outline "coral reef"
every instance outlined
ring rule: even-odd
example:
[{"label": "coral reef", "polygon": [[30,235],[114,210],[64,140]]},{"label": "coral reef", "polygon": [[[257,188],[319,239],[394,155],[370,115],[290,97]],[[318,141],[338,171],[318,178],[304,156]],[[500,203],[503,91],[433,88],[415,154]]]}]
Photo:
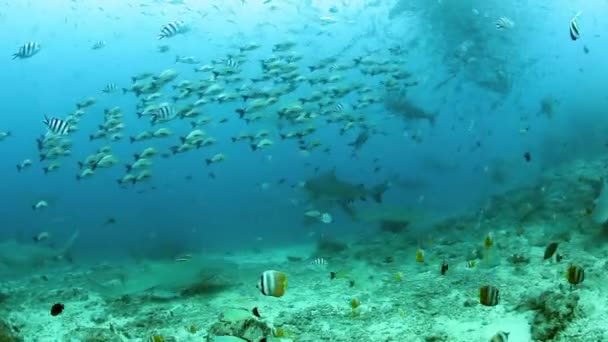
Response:
[{"label": "coral reef", "polygon": [[564,293],[564,291],[557,292],[553,291],[545,291],[537,297],[530,298],[524,305],[536,312],[531,321],[531,330],[532,336],[535,341],[547,341],[555,339],[580,313],[577,307],[579,300],[579,295],[574,292]]},{"label": "coral reef", "polygon": [[242,338],[248,341],[258,341],[272,334],[272,327],[265,322],[254,317],[249,311],[242,309],[231,309],[221,314],[219,320],[209,328],[208,333],[207,341],[210,342],[214,341],[217,336],[233,336]]}]

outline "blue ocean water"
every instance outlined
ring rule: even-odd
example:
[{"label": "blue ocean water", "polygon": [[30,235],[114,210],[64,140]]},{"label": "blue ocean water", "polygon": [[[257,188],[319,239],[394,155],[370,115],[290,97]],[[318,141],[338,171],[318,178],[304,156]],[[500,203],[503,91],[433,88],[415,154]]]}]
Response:
[{"label": "blue ocean water", "polygon": [[[80,258],[122,257],[139,248],[162,249],[165,242],[187,250],[226,250],[298,243],[309,240],[309,229],[301,222],[308,198],[296,184],[334,167],[341,179],[370,186],[388,180],[392,182],[382,204],[412,208],[440,217],[484,205],[495,192],[532,183],[542,170],[571,159],[605,153],[606,129],[604,81],[606,51],[602,44],[604,31],[596,15],[606,8],[604,3],[541,5],[467,1],[450,11],[441,11],[441,3],[414,2],[406,12],[388,16],[395,3],[312,1],[295,2],[261,1],[50,1],[6,2],[0,9],[0,20],[5,34],[0,46],[6,57],[2,70],[0,130],[12,132],[0,145],[3,204],[0,209],[3,220],[0,237],[27,241],[43,230],[62,240],[78,229],[81,233],[73,253]],[[288,40],[297,43],[291,52],[302,55],[297,72],[304,77],[310,77],[308,66],[334,55],[340,64],[365,56],[390,63],[410,72],[419,84],[407,89],[407,98],[429,111],[438,113],[436,124],[401,118],[387,110],[381,101],[357,112],[385,134],[373,134],[353,159],[350,144],[356,137],[356,131],[340,136],[338,125],[314,119],[315,135],[331,153],[316,150],[304,157],[294,141],[282,141],[277,133],[290,127],[274,118],[248,126],[234,111],[245,104],[242,100],[204,105],[201,113],[216,118],[229,118],[227,123],[214,122],[203,129],[218,140],[216,145],[165,158],[155,156],[151,180],[129,187],[118,187],[116,180],[124,175],[124,164],[133,161],[133,154],[151,145],[164,152],[190,130],[189,120],[178,120],[161,126],[173,129],[175,136],[130,144],[127,138],[150,128],[149,122],[136,118],[137,97],[130,93],[105,94],[100,91],[109,83],[126,88],[135,74],[174,69],[180,73],[176,82],[204,78],[191,65],[175,63],[175,56],[196,56],[203,65],[225,57],[247,43],[257,42],[262,48],[248,53],[240,75],[245,80],[264,75],[259,60],[273,56],[272,45]],[[76,102],[94,96],[96,103],[87,109],[77,132],[71,134],[71,155],[61,159],[62,167],[53,174],[44,175],[34,140],[47,131],[41,122],[45,115],[64,117],[75,109]],[[87,138],[103,122],[103,109],[119,106],[124,114],[125,138],[115,143]],[[120,164],[77,182],[78,162],[104,145],[110,145]],[[341,84],[360,83],[378,96],[386,96],[383,83],[387,75],[364,75],[358,66],[342,72]],[[255,131],[264,128],[272,131],[273,146],[262,151],[252,151],[248,143],[233,143],[229,138],[245,130]],[[339,208],[333,208],[334,222],[322,228],[325,234],[340,236],[370,229],[364,224],[353,223]],[[327,86],[302,83],[292,92],[282,96],[269,113]],[[177,19],[186,21],[191,31],[160,41],[155,38],[163,26]],[[11,60],[10,55],[28,41],[40,42],[42,50],[32,58]],[[572,42],[567,32],[570,19],[581,10],[581,39]],[[559,102],[551,118],[540,111],[542,99],[549,97]],[[515,21],[513,29],[497,31],[493,22],[502,15]],[[225,162],[208,166],[203,161],[219,151],[229,156]],[[29,157],[35,165],[19,174],[14,166]],[[31,206],[43,198],[50,203],[47,209],[34,211]],[[354,104],[360,95],[352,93],[337,101]],[[91,46],[101,40],[108,42],[105,48],[92,51]],[[405,51],[400,55],[391,54],[389,48],[399,46]],[[158,45],[169,45],[169,53],[158,53]],[[333,23],[322,23],[320,17],[331,17]],[[382,170],[373,172],[375,157]],[[104,224],[109,217],[117,219],[115,224]],[[461,50],[470,41],[474,45],[466,51]],[[506,88],[496,79],[507,78]],[[532,157],[529,163],[523,157],[527,151]],[[168,85],[161,92],[175,93]],[[421,136],[422,142],[413,141],[412,136]]]}]

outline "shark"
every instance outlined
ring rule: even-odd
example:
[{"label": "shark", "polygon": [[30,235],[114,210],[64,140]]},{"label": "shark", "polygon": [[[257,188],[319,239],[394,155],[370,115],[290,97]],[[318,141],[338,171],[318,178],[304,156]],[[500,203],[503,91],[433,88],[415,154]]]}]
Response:
[{"label": "shark", "polygon": [[429,111],[418,106],[406,98],[405,92],[390,92],[385,97],[384,107],[392,113],[406,121],[417,120],[427,120],[433,126],[439,113]]},{"label": "shark", "polygon": [[336,176],[335,169],[322,173],[305,181],[302,187],[308,194],[311,201],[317,209],[323,209],[337,205],[343,209],[347,214],[353,216],[355,212],[352,207],[353,203],[360,200],[366,201],[370,198],[377,203],[382,203],[384,194],[389,188],[389,182],[384,182],[372,187],[367,187],[362,184],[354,184],[340,179]]},{"label": "shark", "polygon": [[60,260],[67,255],[78,237],[79,233],[77,230],[70,237],[61,247],[53,247],[48,245],[31,243],[24,244],[12,239],[0,242],[0,270],[4,268],[10,271],[27,272],[32,269],[43,266],[50,262]]}]

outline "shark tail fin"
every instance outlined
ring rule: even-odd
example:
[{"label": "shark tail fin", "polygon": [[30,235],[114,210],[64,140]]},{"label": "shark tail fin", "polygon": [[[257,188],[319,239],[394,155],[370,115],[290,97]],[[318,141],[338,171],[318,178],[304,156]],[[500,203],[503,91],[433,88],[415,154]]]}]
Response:
[{"label": "shark tail fin", "polygon": [[61,254],[67,254],[74,244],[79,235],[79,231],[77,230],[76,230],[61,249]]},{"label": "shark tail fin", "polygon": [[340,202],[339,204],[340,206],[344,211],[351,219],[356,221],[357,216],[356,213],[355,208],[352,207],[349,203],[345,202]]},{"label": "shark tail fin", "polygon": [[382,203],[384,193],[388,190],[389,186],[389,182],[384,182],[380,184],[379,184],[372,189],[372,196],[375,202],[378,203]]}]

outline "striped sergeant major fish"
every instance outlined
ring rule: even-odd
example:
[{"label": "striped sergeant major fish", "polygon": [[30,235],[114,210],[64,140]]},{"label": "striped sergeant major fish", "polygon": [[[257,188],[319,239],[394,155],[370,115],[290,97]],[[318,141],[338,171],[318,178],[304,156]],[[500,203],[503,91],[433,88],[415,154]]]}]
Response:
[{"label": "striped sergeant major fish", "polygon": [[336,113],[343,112],[345,109],[345,104],[341,103],[337,103],[334,107],[334,112],[338,112]]},{"label": "striped sergeant major fish", "polygon": [[570,21],[569,27],[570,39],[574,41],[580,38],[580,33],[578,24],[578,20],[579,16],[583,13],[580,10]]},{"label": "striped sergeant major fish", "polygon": [[238,69],[240,65],[239,62],[231,58],[227,58],[224,63],[226,67],[233,69]]},{"label": "striped sergeant major fish", "polygon": [[110,83],[106,85],[102,91],[104,93],[111,93],[115,92],[118,88],[115,83]]},{"label": "striped sergeant major fish", "polygon": [[158,39],[160,40],[164,38],[169,38],[187,31],[187,27],[183,20],[177,20],[166,25],[162,28],[160,34],[158,35]]},{"label": "striped sergeant major fish", "polygon": [[13,59],[18,59],[16,58],[22,59],[29,58],[33,56],[39,52],[41,48],[41,44],[34,42],[27,42],[19,48],[17,52],[13,54],[12,60]]},{"label": "striped sergeant major fish", "polygon": [[51,134],[60,135],[65,135],[69,134],[70,128],[69,123],[65,120],[56,117],[48,118],[46,115],[43,121],[43,123],[47,126],[48,130],[47,135]]},{"label": "striped sergeant major fish", "polygon": [[495,26],[497,30],[504,30],[513,28],[515,24],[514,23],[513,21],[508,18],[503,16],[504,17],[501,17],[495,22]]},{"label": "striped sergeant major fish", "polygon": [[91,48],[93,50],[98,50],[104,48],[106,46],[106,42],[104,41],[98,41],[94,43]]},{"label": "striped sergeant major fish", "polygon": [[176,117],[176,113],[173,107],[169,105],[163,105],[158,108],[151,116],[152,116],[151,122],[154,124],[160,122],[169,121],[175,118]]}]

